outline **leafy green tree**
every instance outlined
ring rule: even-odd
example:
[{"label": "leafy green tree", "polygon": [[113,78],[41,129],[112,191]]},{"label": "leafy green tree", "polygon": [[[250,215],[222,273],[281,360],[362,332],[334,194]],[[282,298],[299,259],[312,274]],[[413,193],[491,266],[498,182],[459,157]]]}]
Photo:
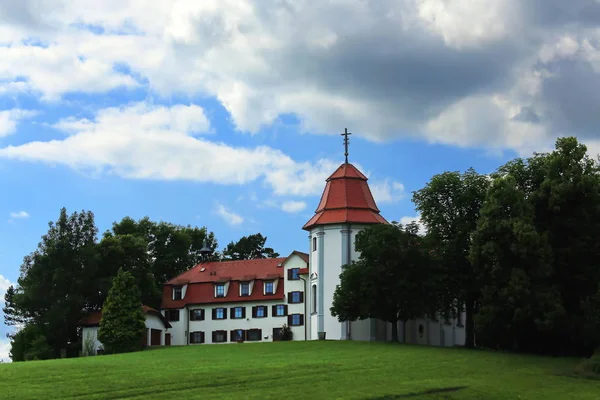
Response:
[{"label": "leafy green tree", "polygon": [[279,257],[279,253],[275,252],[271,247],[265,247],[265,245],[267,238],[258,233],[242,237],[239,241],[235,242],[231,241],[223,251],[223,258],[227,260],[241,260],[254,259],[275,258]]},{"label": "leafy green tree", "polygon": [[[96,268],[96,247],[97,231],[92,213],[84,211],[68,215],[65,208],[61,208],[58,221],[49,223],[49,228],[34,252],[24,258],[16,286],[10,288],[5,297],[6,303],[4,309],[6,323],[10,325],[20,324],[35,325],[38,333],[52,350],[54,357],[59,357],[63,350],[67,350],[67,356],[76,356],[78,352],[78,323],[88,304],[88,299],[94,290],[94,272]],[[41,353],[46,354],[44,349]]]},{"label": "leafy green tree", "polygon": [[131,273],[141,292],[141,299],[143,304],[156,308],[160,306],[161,291],[159,290],[162,282],[156,282],[152,270],[152,263],[147,249],[148,245],[144,238],[130,234],[115,235],[107,231],[98,246],[99,260],[100,267],[97,276],[97,284],[99,287],[97,294],[100,306],[106,298],[112,284],[113,279],[118,272],[118,268],[122,268]]},{"label": "leafy green tree", "polygon": [[524,193],[519,190],[513,177],[509,176],[494,180],[483,205],[471,248],[471,258],[482,289],[481,306],[475,318],[478,345],[521,351],[534,349],[543,337],[557,328],[564,320],[565,312],[561,305],[558,288],[550,284],[552,270],[551,259],[552,252],[545,236],[538,233],[534,225],[533,208],[526,200]]},{"label": "leafy green tree", "polygon": [[480,296],[480,292],[476,279],[476,274],[469,259],[471,240],[489,184],[489,178],[470,168],[465,173],[453,172],[446,172],[436,175],[420,190],[413,192],[413,200],[426,228],[429,239],[435,247],[442,262],[440,268],[443,273],[440,282],[446,285],[440,293],[441,312],[447,315],[455,316],[464,309],[466,313],[465,324],[466,335],[465,340],[465,347],[470,348],[474,347],[474,316]]},{"label": "leafy green tree", "polygon": [[356,237],[356,250],[361,253],[359,259],[344,267],[340,276],[340,284],[336,287],[333,297],[333,304],[329,311],[341,321],[351,321],[375,318],[392,323],[392,341],[398,341],[397,322],[420,317],[427,313],[432,307],[436,289],[431,278],[433,260],[423,238],[417,234],[418,226],[413,223],[404,227],[399,224],[393,223],[389,225],[375,225],[359,232]]},{"label": "leafy green tree", "polygon": [[146,217],[136,221],[129,217],[125,217],[120,221],[113,224],[112,234],[116,236],[125,235],[131,235],[142,238],[147,244],[147,251],[150,257],[151,269],[158,290],[162,291],[162,284],[192,267],[202,261],[201,251],[205,238],[208,247],[213,251],[210,260],[218,260],[220,256],[216,249],[218,244],[213,232],[209,233],[205,227],[200,228],[188,226],[182,226],[164,222],[155,222]]},{"label": "leafy green tree", "polygon": [[535,227],[540,234],[545,235],[552,250],[552,272],[550,285],[558,287],[561,305],[565,310],[566,320],[546,337],[542,345],[549,351],[565,354],[590,354],[592,344],[586,344],[586,327],[593,323],[594,315],[586,312],[586,302],[597,293],[600,280],[600,270],[597,265],[600,258],[600,184],[600,166],[598,162],[587,155],[587,148],[573,137],[557,138],[554,151],[547,153],[537,153],[526,160],[516,159],[499,168],[497,176],[512,176],[516,181],[519,188],[533,207]]},{"label": "leafy green tree", "polygon": [[145,316],[142,307],[140,293],[135,280],[131,273],[120,268],[114,280],[102,309],[102,316],[98,332],[98,339],[103,345],[106,353],[119,353],[135,351],[141,349],[141,340],[146,332],[145,321]]}]

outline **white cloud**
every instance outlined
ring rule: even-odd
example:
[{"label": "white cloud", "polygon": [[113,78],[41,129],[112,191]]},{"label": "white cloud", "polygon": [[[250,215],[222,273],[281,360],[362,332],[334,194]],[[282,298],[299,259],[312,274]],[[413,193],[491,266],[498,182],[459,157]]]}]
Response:
[{"label": "white cloud", "polygon": [[415,216],[405,216],[401,217],[399,222],[403,225],[405,225],[409,224],[413,222],[416,222],[419,228],[418,234],[423,235],[426,233],[426,229],[420,218],[420,217],[419,213]]},{"label": "white cloud", "polygon": [[[595,107],[600,90],[599,3],[595,0],[491,0],[487,1],[443,0],[299,2],[279,2],[275,5],[251,0],[210,0],[195,2],[180,0],[106,0],[93,5],[81,0],[39,1],[4,2],[0,7],[3,18],[0,40],[10,46],[0,47],[0,93],[32,91],[51,101],[71,92],[103,93],[116,87],[144,88],[170,99],[180,95],[215,97],[227,109],[237,129],[254,133],[283,114],[296,114],[306,131],[331,134],[348,125],[355,134],[377,141],[409,135],[458,146],[477,146],[523,151],[552,142],[558,134],[571,133],[584,137],[596,136],[600,117]],[[105,31],[101,34],[79,29],[84,23]],[[45,46],[32,46],[23,40],[43,41]],[[292,168],[287,170],[290,176],[299,173]],[[291,191],[302,191],[302,184]]]},{"label": "white cloud", "polygon": [[286,212],[291,213],[296,213],[302,211],[306,208],[307,204],[303,201],[284,201],[281,205],[281,209]]},{"label": "white cloud", "polygon": [[0,338],[0,362],[7,363],[13,362],[12,361],[9,355],[10,353],[11,348],[10,341],[8,338]]},{"label": "white cloud", "polygon": [[30,217],[29,213],[28,213],[25,211],[19,211],[17,212],[10,212],[10,217],[13,219],[25,219]]},{"label": "white cloud", "polygon": [[245,219],[241,216],[227,209],[221,204],[217,204],[216,213],[227,223],[231,225],[239,225],[243,223]]},{"label": "white cloud", "polygon": [[384,203],[388,203],[398,201],[404,197],[405,193],[404,185],[396,181],[388,179],[382,181],[378,181],[374,182],[369,185],[374,198],[377,204]]},{"label": "white cloud", "polygon": [[6,291],[12,284],[8,279],[1,275],[0,276],[0,304],[4,304],[4,296]]},{"label": "white cloud", "polygon": [[0,137],[7,136],[15,132],[17,125],[21,120],[32,117],[37,114],[35,111],[30,110],[14,109],[9,110],[4,110],[0,111]]}]

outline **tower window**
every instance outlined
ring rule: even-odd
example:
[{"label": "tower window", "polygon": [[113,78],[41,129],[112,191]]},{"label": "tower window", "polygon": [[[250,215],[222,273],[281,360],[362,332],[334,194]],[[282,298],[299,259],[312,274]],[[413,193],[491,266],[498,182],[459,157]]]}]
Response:
[{"label": "tower window", "polygon": [[318,285],[314,284],[312,286],[312,313],[317,313],[317,286]]},{"label": "tower window", "polygon": [[312,244],[313,242],[312,249],[314,251],[316,251],[317,247],[317,238],[315,237],[313,237]]}]

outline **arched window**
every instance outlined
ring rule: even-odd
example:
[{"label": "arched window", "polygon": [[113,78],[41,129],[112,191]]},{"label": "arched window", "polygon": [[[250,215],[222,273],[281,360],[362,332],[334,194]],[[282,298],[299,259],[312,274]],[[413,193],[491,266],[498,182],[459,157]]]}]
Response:
[{"label": "arched window", "polygon": [[318,285],[314,284],[312,286],[312,313],[317,313],[317,286]]}]

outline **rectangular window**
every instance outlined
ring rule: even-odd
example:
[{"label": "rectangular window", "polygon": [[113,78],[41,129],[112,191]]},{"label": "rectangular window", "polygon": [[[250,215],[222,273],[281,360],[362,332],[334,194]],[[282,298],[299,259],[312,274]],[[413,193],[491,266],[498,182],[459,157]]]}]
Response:
[{"label": "rectangular window", "polygon": [[312,241],[313,243],[313,249],[311,250],[316,251],[317,249],[317,238],[315,237],[314,236]]},{"label": "rectangular window", "polygon": [[299,326],[303,325],[304,321],[303,314],[292,314],[288,316],[288,325],[291,326]]},{"label": "rectangular window", "polygon": [[223,284],[218,284],[216,285],[215,286],[215,297],[224,297],[225,295],[225,285]]},{"label": "rectangular window", "polygon": [[180,310],[167,310],[165,315],[168,321],[179,321],[179,316]]},{"label": "rectangular window", "polygon": [[173,288],[173,300],[181,300],[182,298],[182,287],[180,286],[176,286],[174,287]]},{"label": "rectangular window", "polygon": [[265,295],[269,295],[274,294],[274,283],[271,281],[264,283],[264,287]]},{"label": "rectangular window", "polygon": [[318,285],[314,284],[312,286],[312,313],[317,313],[317,286]]},{"label": "rectangular window", "polygon": [[288,270],[288,280],[299,280],[299,268],[292,268]]},{"label": "rectangular window", "polygon": [[195,344],[204,343],[204,332],[200,331],[196,331],[194,332],[190,332],[190,342],[191,344]]},{"label": "rectangular window", "polygon": [[262,337],[262,330],[260,329],[249,329],[251,330],[247,330],[246,335],[247,338],[245,339],[248,341],[261,341]]},{"label": "rectangular window", "polygon": [[190,314],[189,316],[190,321],[201,321],[205,319],[204,314],[204,310],[202,309],[192,309],[194,310],[190,310]]},{"label": "rectangular window", "polygon": [[245,282],[240,284],[240,296],[249,296],[250,292],[249,287],[250,289],[250,284],[247,282]]},{"label": "rectangular window", "polygon": [[242,329],[234,329],[236,330],[232,330],[230,334],[231,338],[231,341],[243,341],[245,334],[244,336],[245,331]]},{"label": "rectangular window", "polygon": [[233,307],[230,309],[231,319],[240,319],[245,318],[245,307]]},{"label": "rectangular window", "polygon": [[292,292],[288,292],[288,303],[296,304],[298,303],[302,303],[304,299],[303,298],[303,292],[298,291],[294,291]]},{"label": "rectangular window", "polygon": [[227,331],[221,330],[217,331],[213,331],[212,334],[212,342],[215,343],[220,343],[227,342]]},{"label": "rectangular window", "polygon": [[272,315],[275,316],[286,316],[287,314],[287,305],[273,305]]},{"label": "rectangular window", "polygon": [[216,308],[212,310],[212,319],[214,320],[218,320],[227,319],[227,315],[226,310],[225,308]]},{"label": "rectangular window", "polygon": [[255,318],[264,318],[268,316],[267,310],[267,306],[254,306],[256,307],[252,307],[252,317]]}]

